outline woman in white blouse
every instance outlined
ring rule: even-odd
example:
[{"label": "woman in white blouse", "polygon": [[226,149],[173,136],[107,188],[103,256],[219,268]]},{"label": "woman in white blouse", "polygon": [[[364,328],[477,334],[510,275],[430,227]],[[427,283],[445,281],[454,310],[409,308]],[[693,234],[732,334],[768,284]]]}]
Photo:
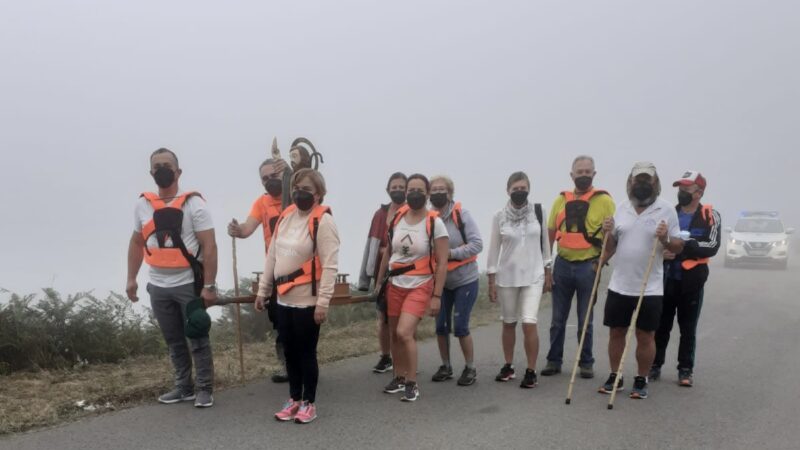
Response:
[{"label": "woman in white blouse", "polygon": [[524,172],[515,172],[508,178],[507,191],[510,198],[506,206],[495,214],[493,218],[488,260],[489,296],[493,303],[500,303],[503,324],[502,341],[505,363],[496,377],[497,381],[505,382],[515,378],[513,359],[516,336],[516,323],[522,322],[525,352],[527,357],[527,368],[521,384],[521,388],[533,388],[537,385],[536,364],[539,348],[537,324],[539,304],[543,293],[551,290],[551,260],[549,238],[542,225],[545,216],[540,204],[529,204],[530,180]]}]

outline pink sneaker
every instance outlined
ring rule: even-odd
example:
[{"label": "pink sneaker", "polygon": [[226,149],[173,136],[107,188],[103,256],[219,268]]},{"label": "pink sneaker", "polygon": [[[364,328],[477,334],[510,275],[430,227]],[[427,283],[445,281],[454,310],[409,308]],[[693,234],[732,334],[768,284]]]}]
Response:
[{"label": "pink sneaker", "polygon": [[290,421],[294,419],[300,409],[301,403],[290,399],[283,405],[283,409],[275,414],[275,418],[279,421]]},{"label": "pink sneaker", "polygon": [[302,424],[307,424],[313,421],[317,418],[316,410],[316,406],[307,402],[303,402],[300,408],[295,417],[295,423]]}]

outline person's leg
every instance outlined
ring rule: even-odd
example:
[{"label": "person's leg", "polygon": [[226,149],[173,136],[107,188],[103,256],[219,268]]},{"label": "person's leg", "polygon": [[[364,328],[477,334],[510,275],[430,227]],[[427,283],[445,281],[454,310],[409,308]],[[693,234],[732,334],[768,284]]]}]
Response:
[{"label": "person's leg", "polygon": [[294,316],[295,308],[279,305],[277,305],[275,312],[279,329],[279,333],[283,340],[286,363],[289,380],[290,395],[292,400],[298,402],[302,400],[303,386],[301,362],[297,346],[297,341]]},{"label": "person's leg", "polygon": [[681,334],[678,355],[678,369],[693,371],[695,363],[696,333],[703,302],[704,290],[702,290],[696,292],[682,295],[677,307],[679,325]]},{"label": "person's leg", "polygon": [[298,308],[294,313],[294,336],[297,340],[296,348],[298,352],[301,371],[303,391],[302,396],[302,400],[314,404],[316,400],[316,393],[319,375],[319,370],[317,356],[317,347],[320,331],[320,326],[314,321],[314,307],[307,308]]},{"label": "person's leg", "polygon": [[539,348],[538,327],[537,329],[538,317],[538,312],[542,295],[543,283],[539,282],[527,287],[521,288],[520,295],[520,320],[522,323],[522,327],[524,339],[524,344],[527,360],[527,369],[535,371]]},{"label": "person's leg", "polygon": [[519,314],[518,307],[519,288],[511,287],[498,287],[498,300],[501,306],[503,326],[501,339],[505,362],[507,364],[513,364],[514,351],[516,334],[516,326]]},{"label": "person's leg", "polygon": [[675,317],[677,306],[677,302],[680,297],[680,282],[667,279],[665,285],[664,290],[663,307],[658,328],[655,334],[655,339],[656,351],[653,364],[654,367],[661,368],[665,362],[666,353]]},{"label": "person's leg", "polygon": [[377,314],[377,331],[380,349],[382,356],[388,356],[390,353],[390,338],[389,327],[385,320],[384,313],[379,311]]},{"label": "person's leg", "polygon": [[277,323],[277,316],[276,312],[277,306],[277,296],[273,295],[269,300],[266,306],[268,318],[273,325],[273,329],[275,333],[275,348],[276,356],[282,367],[273,374],[272,378],[273,382],[284,382],[288,380],[284,347]]},{"label": "person's leg", "polygon": [[470,323],[471,313],[477,299],[479,288],[479,281],[478,280],[455,289],[454,324],[454,334],[459,340],[465,362],[466,367],[474,370],[474,345],[470,330]]},{"label": "person's leg", "polygon": [[402,312],[397,322],[396,334],[397,336],[397,346],[400,347],[402,355],[402,365],[405,370],[405,374],[398,374],[398,376],[404,376],[408,382],[416,382],[417,364],[417,347],[415,337],[416,330],[421,318],[406,312]]},{"label": "person's leg", "polygon": [[439,351],[443,366],[451,367],[450,340],[449,336],[452,326],[453,309],[455,301],[456,290],[444,289],[442,293],[440,311],[436,319],[436,332]]},{"label": "person's leg", "polygon": [[663,302],[663,296],[645,296],[642,301],[638,318],[636,323],[637,349],[636,355],[638,364],[638,375],[646,378],[653,364],[656,352],[655,333],[659,326],[661,317]]},{"label": "person's leg", "polygon": [[399,317],[394,317],[390,316],[388,325],[390,333],[390,347],[394,368],[395,377],[405,377],[407,370],[407,365],[405,364],[404,351],[400,346],[397,334],[397,328],[399,320]]},{"label": "person's leg", "polygon": [[[212,350],[209,337],[206,336],[201,338],[189,338],[188,340],[195,369],[196,388],[201,391],[213,392],[214,372],[214,368]],[[182,314],[185,314],[186,308],[189,303],[198,299],[194,292],[194,286],[191,284],[170,289],[176,302],[180,304]]]},{"label": "person's leg", "polygon": [[147,290],[150,296],[152,310],[167,345],[174,371],[174,381],[175,387],[183,392],[193,391],[194,385],[192,379],[192,361],[184,332],[184,319],[183,310],[179,302],[175,301],[169,288],[161,288],[148,283]]},{"label": "person's leg", "polygon": [[[577,306],[578,325],[577,330],[577,342],[579,342],[585,321],[587,312],[592,301],[591,296],[594,285],[596,273],[593,269],[593,262],[584,262],[575,267],[575,282],[577,301],[576,308]],[[590,314],[579,361],[580,366],[590,368],[594,365],[593,348],[593,310]]]},{"label": "person's leg", "polygon": [[625,339],[628,328],[616,327],[609,329],[609,341],[608,350],[611,372],[616,373],[619,368],[621,359],[625,344]]},{"label": "person's leg", "polygon": [[561,366],[563,362],[563,349],[565,338],[566,327],[571,307],[572,299],[576,290],[576,281],[574,276],[572,264],[561,258],[556,258],[553,275],[554,279],[554,283],[552,295],[552,319],[550,329],[550,348],[547,357],[547,361],[553,365],[557,366]]},{"label": "person's leg", "polygon": [[638,365],[638,369],[637,374],[643,377],[647,376],[655,358],[656,345],[655,344],[655,332],[637,329],[636,334],[637,344],[636,357]]}]

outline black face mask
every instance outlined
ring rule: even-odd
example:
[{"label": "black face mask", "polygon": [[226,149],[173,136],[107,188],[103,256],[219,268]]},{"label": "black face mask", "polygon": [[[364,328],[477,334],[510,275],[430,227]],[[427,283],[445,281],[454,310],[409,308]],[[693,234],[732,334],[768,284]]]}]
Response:
[{"label": "black face mask", "polygon": [[432,205],[437,208],[440,209],[447,205],[449,201],[447,193],[435,193],[430,195],[430,200]]},{"label": "black face mask", "polygon": [[407,202],[410,208],[414,210],[418,210],[422,209],[425,205],[426,201],[426,195],[420,192],[412,191],[407,196]]},{"label": "black face mask", "polygon": [[392,202],[398,205],[405,203],[406,199],[406,195],[404,191],[392,191],[389,193],[390,199],[391,197]]},{"label": "black face mask", "polygon": [[302,211],[307,211],[311,209],[314,203],[314,198],[313,194],[307,191],[299,190],[295,190],[292,194],[292,198],[295,205]]},{"label": "black face mask", "polygon": [[529,193],[528,191],[515,191],[510,194],[511,201],[514,205],[520,207],[525,205],[527,201]]},{"label": "black face mask", "polygon": [[687,206],[692,203],[693,199],[693,194],[686,192],[682,191],[678,191],[678,204],[683,207]]},{"label": "black face mask", "polygon": [[156,183],[160,188],[165,189],[169,187],[174,183],[175,179],[175,172],[169,168],[162,166],[158,167],[152,175]]},{"label": "black face mask", "polygon": [[653,186],[649,183],[645,182],[638,182],[633,185],[632,192],[633,197],[640,201],[644,201],[650,199],[653,194],[654,190]]},{"label": "black face mask", "polygon": [[589,176],[582,176],[574,179],[575,187],[580,191],[585,191],[587,190],[592,186],[593,178]]},{"label": "black face mask", "polygon": [[274,197],[278,197],[282,194],[283,188],[283,184],[282,180],[275,178],[269,178],[264,184],[266,191],[270,196]]}]

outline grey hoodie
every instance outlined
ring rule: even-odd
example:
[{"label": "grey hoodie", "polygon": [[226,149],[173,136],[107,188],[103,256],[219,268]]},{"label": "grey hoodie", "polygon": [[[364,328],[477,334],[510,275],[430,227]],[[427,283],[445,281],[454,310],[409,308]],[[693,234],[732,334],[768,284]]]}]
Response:
[{"label": "grey hoodie", "polygon": [[[461,218],[464,225],[464,229],[467,239],[466,244],[463,240],[461,234],[452,217],[452,209],[455,203],[451,202],[449,206],[440,210],[440,214],[447,213],[447,216],[440,216],[444,222],[448,232],[449,238],[449,244],[451,251],[451,259],[458,260],[463,260],[479,254],[483,248],[483,244],[479,229],[476,223],[469,212],[462,208],[461,213]],[[446,279],[445,288],[451,290],[471,283],[479,279],[479,271],[477,262],[472,262],[456,269],[448,274]]]}]

